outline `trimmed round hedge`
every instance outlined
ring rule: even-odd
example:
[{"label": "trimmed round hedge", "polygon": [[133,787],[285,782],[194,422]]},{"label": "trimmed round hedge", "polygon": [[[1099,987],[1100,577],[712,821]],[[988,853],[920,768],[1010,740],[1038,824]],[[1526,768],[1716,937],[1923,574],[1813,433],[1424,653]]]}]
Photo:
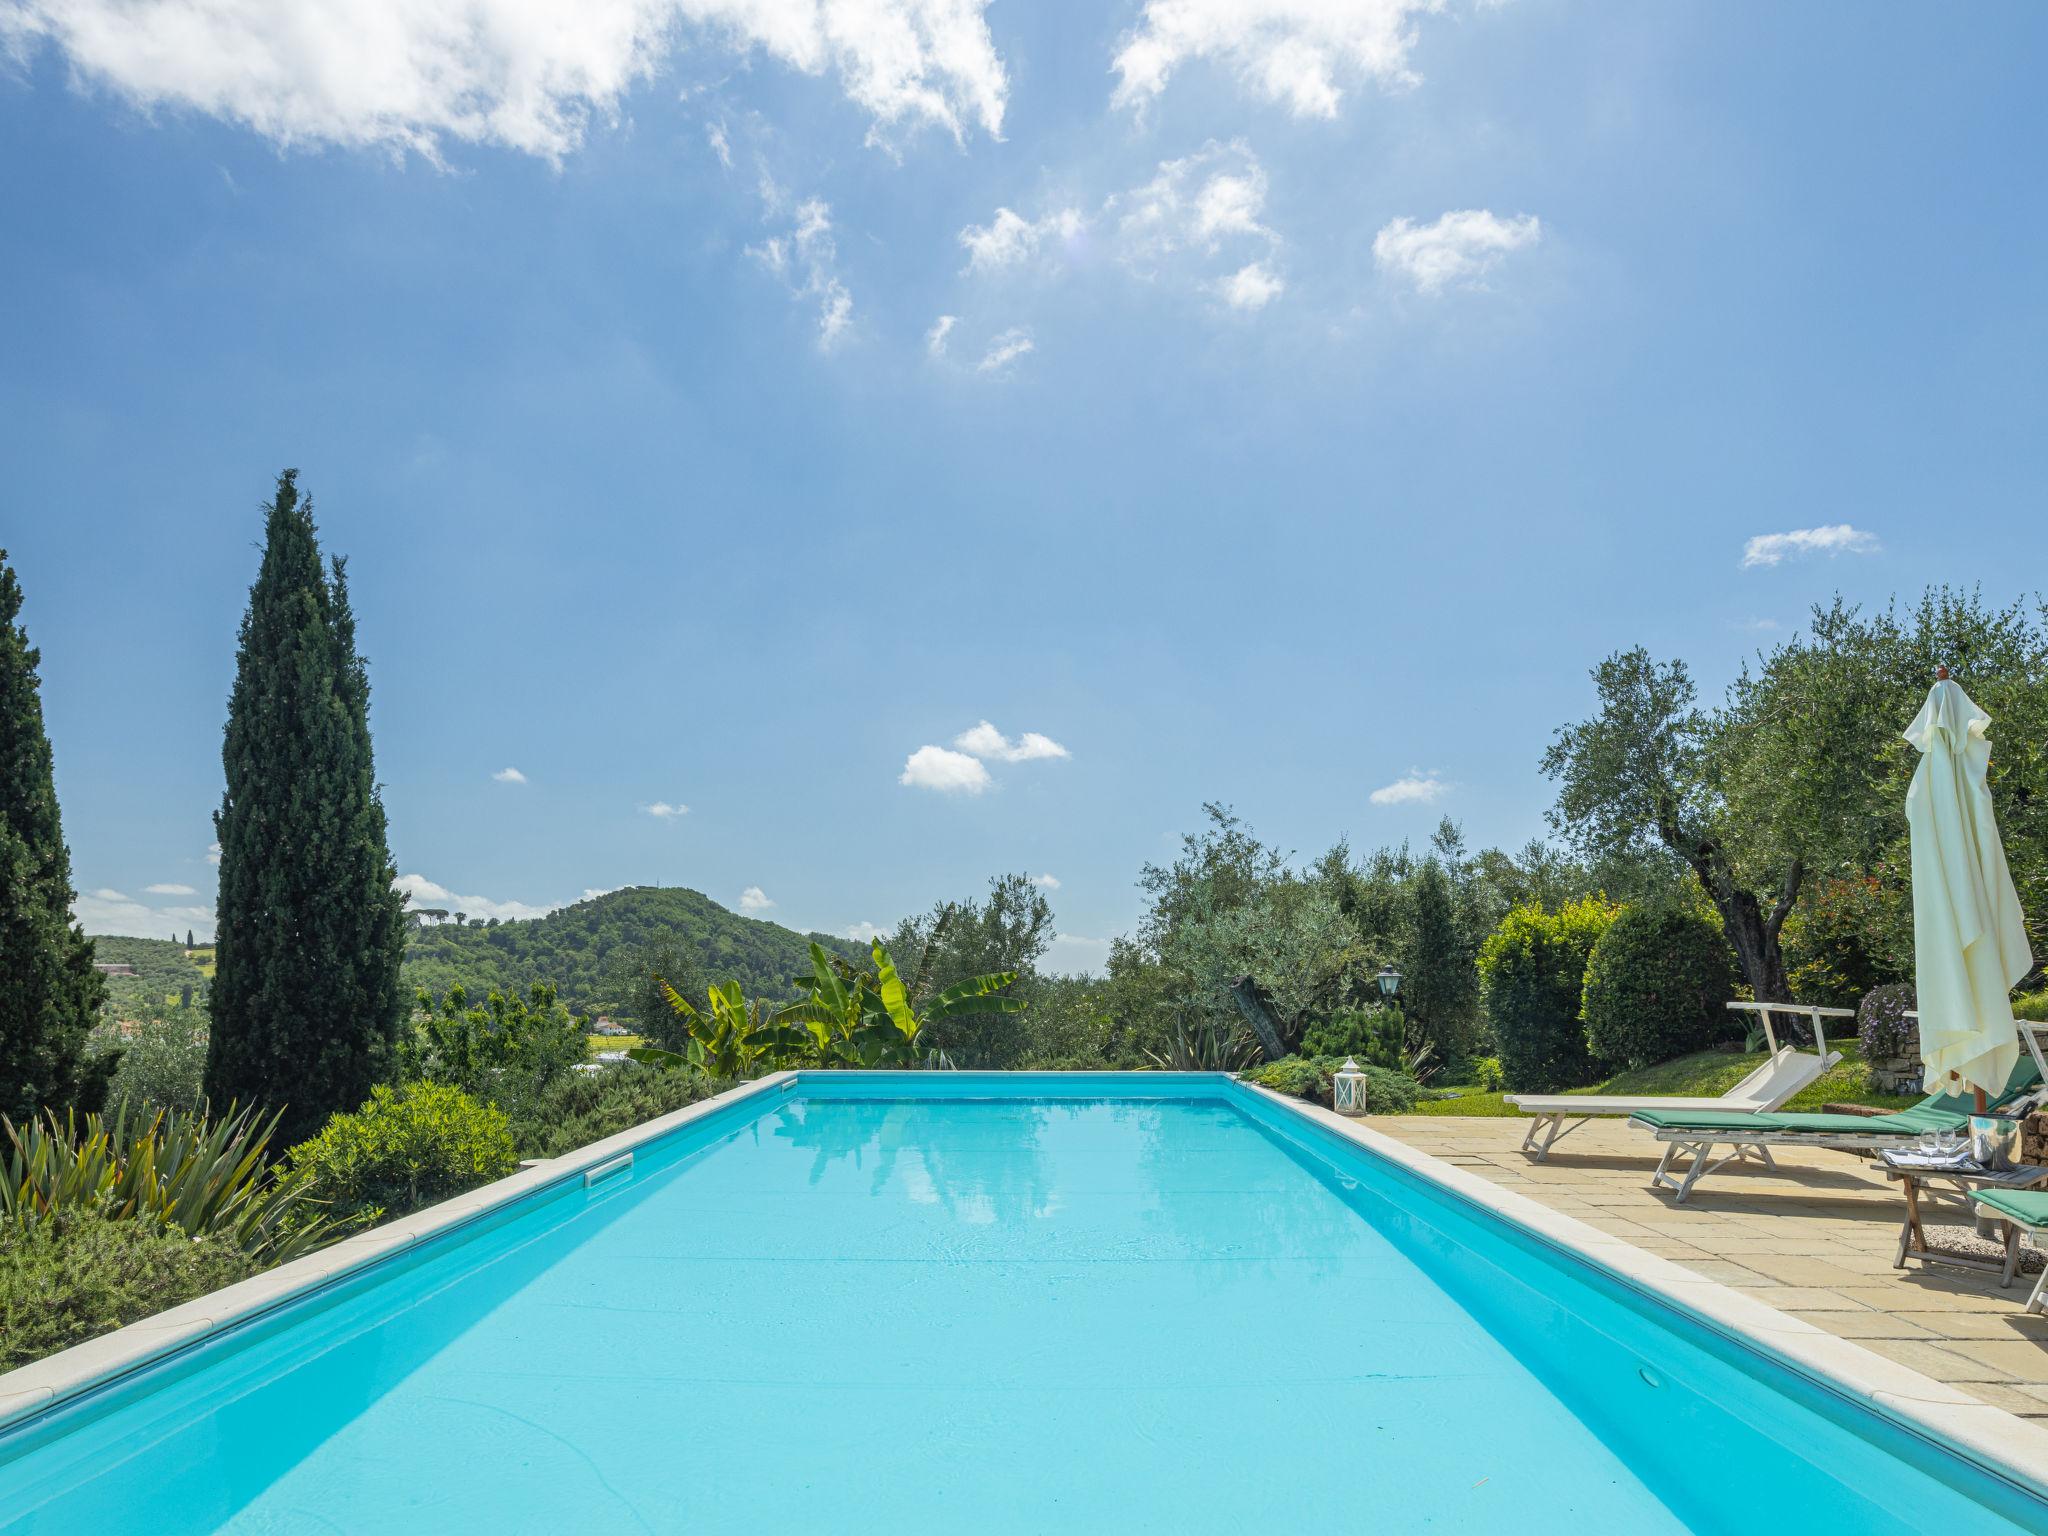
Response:
[{"label": "trimmed round hedge", "polygon": [[1734,997],[1736,978],[1733,956],[1717,923],[1695,909],[1674,904],[1625,908],[1593,945],[1585,973],[1582,1010],[1589,1049],[1601,1062],[1634,1069],[1711,1047],[1734,1034],[1735,1024],[1725,1005]]},{"label": "trimmed round hedge", "polygon": [[1585,898],[1548,913],[1533,903],[1510,911],[1482,945],[1478,959],[1484,1005],[1497,1042],[1499,1062],[1506,1087],[1516,1092],[1551,1093],[1593,1082],[1597,1075],[1579,1013],[1589,954],[1614,917],[1615,908],[1599,898]]}]

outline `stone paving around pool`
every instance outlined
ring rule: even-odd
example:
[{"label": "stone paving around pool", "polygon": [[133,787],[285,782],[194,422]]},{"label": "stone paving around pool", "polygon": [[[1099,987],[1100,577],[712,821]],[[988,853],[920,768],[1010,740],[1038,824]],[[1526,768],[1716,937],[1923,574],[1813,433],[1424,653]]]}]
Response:
[{"label": "stone paving around pool", "polygon": [[[1838,1152],[1773,1149],[1779,1172],[1734,1163],[1702,1179],[1684,1206],[1649,1182],[1662,1145],[1619,1120],[1593,1122],[1574,1132],[1537,1165],[1518,1150],[1528,1122],[1518,1118],[1372,1116],[1362,1123],[1840,1336],[2017,1415],[2048,1422],[2048,1317],[2020,1312],[2036,1277],[2026,1274],[2002,1291],[1995,1277],[1921,1265],[1893,1267],[1905,1205],[1900,1191],[1866,1160]],[[1940,1248],[1970,1234],[1963,1212],[1944,1206],[1928,1219],[1928,1240]]]}]

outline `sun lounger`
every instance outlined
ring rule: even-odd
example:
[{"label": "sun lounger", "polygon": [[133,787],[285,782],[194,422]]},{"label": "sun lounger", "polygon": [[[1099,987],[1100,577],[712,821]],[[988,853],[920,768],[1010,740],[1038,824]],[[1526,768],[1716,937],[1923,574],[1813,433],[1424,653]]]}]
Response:
[{"label": "sun lounger", "polygon": [[[1673,1191],[1682,1203],[1702,1176],[1729,1163],[1754,1157],[1771,1167],[1770,1146],[1804,1146],[1873,1154],[1887,1148],[1914,1144],[1926,1131],[1964,1131],[1974,1108],[1974,1094],[1932,1094],[1919,1104],[1898,1113],[1867,1117],[1845,1114],[1816,1114],[1643,1111],[1631,1116],[1630,1124],[1649,1130],[1668,1145],[1652,1181]],[[2003,1090],[1991,1098],[1988,1107],[2009,1112],[2020,1103],[2040,1096],[2048,1068],[2032,1030],[2023,1025],[2019,1034],[2026,1047]],[[1725,1145],[1731,1150],[1719,1159],[1712,1157],[1715,1147]],[[1682,1175],[1674,1163],[1681,1157],[1691,1158]]]},{"label": "sun lounger", "polygon": [[[2026,1234],[2032,1246],[2043,1247],[2041,1239],[2048,1230],[2048,1190],[2037,1189],[2015,1190],[1988,1189],[1974,1192],[1973,1198],[1980,1212],[2010,1223]],[[2048,1273],[2046,1268],[2022,1310],[2030,1313],[2048,1309]],[[2016,1253],[2009,1253],[2008,1274],[2016,1267]]]},{"label": "sun lounger", "polygon": [[[1764,1063],[1719,1097],[1506,1094],[1505,1101],[1532,1117],[1521,1151],[1542,1163],[1555,1143],[1593,1118],[1632,1116],[1647,1111],[1753,1113],[1775,1110],[1842,1059],[1826,1047],[1823,1018],[1854,1018],[1853,1010],[1735,1002],[1728,1007],[1758,1013],[1763,1023],[1767,1046]],[[1774,1012],[1807,1016],[1815,1038],[1814,1052],[1777,1044],[1772,1018]]]}]

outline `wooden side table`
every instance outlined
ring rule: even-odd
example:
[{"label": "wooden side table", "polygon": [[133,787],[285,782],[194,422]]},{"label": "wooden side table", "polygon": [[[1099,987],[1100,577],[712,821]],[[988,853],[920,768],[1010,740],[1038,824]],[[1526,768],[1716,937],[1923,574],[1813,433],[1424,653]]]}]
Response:
[{"label": "wooden side table", "polygon": [[1881,1160],[1888,1179],[1901,1183],[1907,1206],[1894,1267],[1905,1268],[1909,1259],[1999,1276],[2000,1287],[2010,1287],[2019,1263],[2019,1229],[2008,1221],[2002,1221],[2004,1251],[2002,1263],[1934,1250],[1927,1245],[1922,1224],[1922,1200],[1956,1205],[1974,1214],[1971,1192],[1984,1188],[2028,1189],[2048,1181],[2048,1166],[2023,1166],[2002,1172],[1900,1166]]}]

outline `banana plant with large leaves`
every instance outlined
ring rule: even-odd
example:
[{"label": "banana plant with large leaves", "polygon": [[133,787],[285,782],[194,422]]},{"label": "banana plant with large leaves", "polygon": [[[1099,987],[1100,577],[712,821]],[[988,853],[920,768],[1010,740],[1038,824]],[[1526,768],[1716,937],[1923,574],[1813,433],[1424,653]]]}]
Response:
[{"label": "banana plant with large leaves", "polygon": [[716,1078],[745,1078],[776,1069],[792,1056],[802,1052],[809,1039],[804,1033],[768,1016],[766,1005],[757,999],[749,1003],[738,980],[708,990],[706,1010],[700,1011],[664,980],[659,983],[669,1005],[684,1022],[690,1039],[685,1051],[678,1053],[644,1045],[627,1052],[634,1061],[665,1068],[690,1065]]},{"label": "banana plant with large leaves", "polygon": [[898,972],[886,946],[877,939],[871,944],[872,971],[862,971],[827,954],[815,941],[811,946],[812,976],[801,979],[810,996],[778,1012],[774,1022],[802,1030],[818,1064],[868,1068],[914,1066],[927,1054],[925,1036],[929,1026],[970,1013],[1018,1013],[1025,1009],[1024,1001],[1005,994],[1018,977],[1014,971],[972,977],[944,990],[920,1008]]}]

